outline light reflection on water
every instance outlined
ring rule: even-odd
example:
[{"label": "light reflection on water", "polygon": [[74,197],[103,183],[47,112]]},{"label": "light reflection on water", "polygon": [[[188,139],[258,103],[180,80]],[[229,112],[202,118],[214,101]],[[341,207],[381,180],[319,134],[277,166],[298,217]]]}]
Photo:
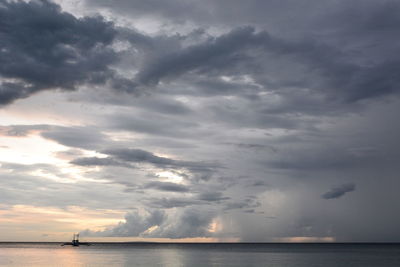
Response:
[{"label": "light reflection on water", "polygon": [[364,267],[373,266],[400,266],[400,245],[356,245],[350,244],[344,245],[336,244],[298,244],[294,245],[284,244],[178,244],[95,244],[91,246],[72,247],[68,246],[63,247],[58,244],[10,244],[0,243],[0,266],[11,266],[42,267],[57,266],[64,267],[117,266],[295,266],[299,267],[326,266],[360,266]]}]

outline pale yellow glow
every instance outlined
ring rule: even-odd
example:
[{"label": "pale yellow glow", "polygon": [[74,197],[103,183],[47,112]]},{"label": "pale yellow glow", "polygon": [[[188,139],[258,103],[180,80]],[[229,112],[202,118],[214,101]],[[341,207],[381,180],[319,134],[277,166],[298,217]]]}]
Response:
[{"label": "pale yellow glow", "polygon": [[222,231],[223,225],[220,219],[217,218],[213,220],[209,226],[208,231],[212,233],[214,233]]},{"label": "pale yellow glow", "polygon": [[[31,131],[25,136],[7,136],[8,127],[4,127],[0,140],[0,162],[28,165],[39,164],[47,164],[52,165],[58,169],[57,173],[52,172],[39,167],[27,174],[61,183],[75,183],[81,181],[87,181],[99,183],[108,182],[105,180],[85,178],[86,169],[76,166],[69,163],[70,159],[56,156],[58,152],[68,151],[69,148],[50,140],[48,140],[40,136],[40,131],[38,130]],[[105,157],[107,156],[94,151],[90,151],[81,149],[75,149],[80,152],[82,157]]]},{"label": "pale yellow glow", "polygon": [[0,125],[37,125],[42,124],[64,126],[69,126],[84,125],[84,113],[80,113],[80,116],[76,116],[77,112],[71,112],[80,110],[83,108],[81,103],[68,101],[67,97],[71,94],[63,91],[48,90],[50,91],[42,91],[32,95],[28,98],[16,100],[12,105],[3,106],[0,110]]},{"label": "pale yellow glow", "polygon": [[47,234],[52,241],[62,241],[69,237],[71,233],[80,231],[89,228],[95,231],[103,230],[110,225],[115,225],[123,219],[126,211],[110,210],[103,209],[101,210],[93,210],[74,206],[70,206],[64,209],[49,207],[40,207],[29,205],[16,205],[0,210],[0,226],[4,231],[4,235],[0,236],[0,241],[7,241],[7,233],[14,233],[9,237],[13,240],[26,241],[32,240],[33,241],[48,240],[48,238],[40,235]]},{"label": "pale yellow glow", "polygon": [[49,172],[47,172],[41,169],[39,169],[34,171],[28,174],[39,177],[44,178],[60,183],[74,183],[77,182],[68,178],[66,178],[60,177]]},{"label": "pale yellow glow", "polygon": [[[0,237],[0,241],[14,240],[19,241],[69,241],[72,234],[89,228],[93,231],[101,231],[122,221],[126,211],[101,209],[103,210],[94,210],[76,206],[69,206],[63,209],[45,206],[41,207],[29,205],[15,205],[9,207],[1,206],[0,213],[0,227],[3,233]],[[82,236],[82,240],[93,242],[129,242],[138,241],[161,242],[238,242],[239,238],[225,238],[203,237],[175,239],[165,238],[120,237],[88,237]],[[212,228],[217,232],[220,226],[218,221],[214,221]],[[150,233],[158,229],[158,226],[152,226],[145,232]]]},{"label": "pale yellow glow", "polygon": [[21,137],[14,137],[2,136],[0,139],[0,161],[4,162],[8,162],[22,164],[32,164],[39,163],[56,164],[62,161],[53,156],[53,151],[61,150],[65,150],[65,147],[54,142],[49,141],[39,136],[33,136]]},{"label": "pale yellow glow", "polygon": [[[85,176],[85,175],[87,171],[86,169],[81,167],[72,165],[68,163],[66,163],[57,166],[62,174],[69,178],[67,178],[69,182],[69,183],[84,182],[102,183],[109,182],[109,180],[105,179],[97,179],[99,178],[94,179],[86,177]],[[92,168],[95,169],[93,170],[100,171],[100,167],[96,166]],[[60,178],[62,179],[61,182],[64,178]]]},{"label": "pale yellow glow", "polygon": [[160,227],[156,225],[155,225],[151,227],[146,230],[143,234],[149,234],[153,232]]},{"label": "pale yellow glow", "polygon": [[107,135],[107,137],[111,140],[118,142],[129,141],[133,141],[131,140],[141,136],[140,134],[132,133],[133,132],[120,131],[116,132],[112,131],[103,132],[103,134]]},{"label": "pale yellow glow", "polygon": [[180,184],[184,183],[184,178],[181,176],[180,176],[178,172],[163,171],[161,172],[156,173],[156,176],[160,178],[164,181],[167,182],[179,183]]},{"label": "pale yellow glow", "polygon": [[[50,117],[45,111],[41,112],[33,109],[28,111],[23,109],[19,110],[18,109],[19,106],[17,102],[13,105],[11,105],[4,108],[0,109],[0,125],[23,125],[44,124],[66,126],[70,125],[73,123],[77,124],[79,122],[75,121],[71,122],[72,121],[63,121],[59,119],[61,118],[55,117]],[[23,101],[22,99],[18,101]]]}]

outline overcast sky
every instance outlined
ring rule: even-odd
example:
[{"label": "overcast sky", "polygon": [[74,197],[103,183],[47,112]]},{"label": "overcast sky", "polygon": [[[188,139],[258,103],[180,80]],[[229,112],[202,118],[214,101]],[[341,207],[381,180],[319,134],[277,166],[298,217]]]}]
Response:
[{"label": "overcast sky", "polygon": [[400,193],[400,125],[397,118],[400,113],[400,2],[393,0],[303,0],[214,0],[146,0],[51,0],[0,1],[0,241],[64,241],[77,231],[87,240],[264,241],[400,241]]}]

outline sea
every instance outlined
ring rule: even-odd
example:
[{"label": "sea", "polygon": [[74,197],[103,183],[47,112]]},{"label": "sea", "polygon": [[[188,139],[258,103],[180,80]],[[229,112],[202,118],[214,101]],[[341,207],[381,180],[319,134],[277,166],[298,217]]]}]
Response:
[{"label": "sea", "polygon": [[93,243],[89,246],[74,247],[70,246],[61,246],[61,243],[0,243],[0,266],[48,267],[46,266],[74,267],[105,266],[109,267],[118,266],[231,266],[241,266],[312,267],[316,266],[333,267],[339,267],[400,266],[400,244],[367,244],[363,243],[349,244],[325,243],[321,244],[309,243],[304,244],[262,243],[173,243]]}]

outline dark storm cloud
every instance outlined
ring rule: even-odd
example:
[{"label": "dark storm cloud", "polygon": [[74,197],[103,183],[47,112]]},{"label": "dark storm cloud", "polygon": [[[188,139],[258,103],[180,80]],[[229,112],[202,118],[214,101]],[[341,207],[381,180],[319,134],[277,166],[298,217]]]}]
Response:
[{"label": "dark storm cloud", "polygon": [[[72,90],[79,84],[86,83],[108,85],[119,91],[136,94],[139,90],[158,85],[160,81],[178,80],[189,74],[195,77],[193,85],[216,94],[243,94],[237,84],[220,81],[216,85],[209,82],[221,75],[247,75],[264,88],[258,88],[248,84],[240,87],[254,87],[253,90],[279,90],[291,86],[312,89],[334,99],[349,102],[391,94],[398,91],[399,76],[396,68],[400,59],[396,57],[373,59],[367,64],[359,60],[360,56],[326,38],[303,38],[291,39],[279,37],[264,30],[256,30],[256,26],[235,27],[227,33],[201,39],[189,46],[182,45],[190,35],[170,36],[147,36],[132,29],[117,28],[99,16],[78,18],[61,10],[59,6],[48,1],[10,2],[2,0],[1,15],[1,34],[0,75],[13,81],[4,80],[1,85],[0,103],[7,104],[18,98],[24,98],[37,91],[57,88]],[[109,66],[120,61],[118,54],[111,46],[116,38],[131,42],[134,47],[129,49],[139,49],[143,61],[134,80],[116,75]],[[354,30],[365,31],[359,24],[373,24],[378,18],[385,17],[384,24],[376,22],[377,27],[390,29],[399,24],[390,9],[379,6],[380,12],[370,13],[368,17],[359,22]],[[159,4],[158,10],[172,10],[183,3],[174,2],[169,4]],[[133,10],[144,5],[137,2],[129,2],[119,1],[114,8],[131,4]],[[283,65],[287,69],[286,74],[277,72],[275,65]],[[221,11],[223,5],[208,3],[209,7]],[[246,4],[237,3],[235,7],[249,5],[256,11],[254,3]],[[275,9],[282,10],[281,6],[269,3]],[[361,54],[368,51],[363,46]],[[195,2],[187,5],[198,7]],[[181,112],[184,110],[172,110],[172,112]],[[371,44],[377,40],[370,40]]]},{"label": "dark storm cloud", "polygon": [[[218,170],[222,168],[220,164],[209,162],[200,162],[177,160],[166,157],[161,157],[147,151],[139,149],[116,149],[99,150],[101,153],[109,156],[107,157],[79,157],[70,161],[71,164],[84,167],[96,166],[109,167],[124,167],[130,169],[138,169],[139,166],[146,168],[145,164],[149,164],[158,168],[174,172],[179,169],[177,175],[191,182],[206,181],[211,179],[216,174]],[[154,189],[167,192],[189,192],[189,187],[184,185],[168,182],[153,181],[155,182],[149,182],[143,185],[141,189]],[[71,140],[60,140],[60,136],[58,136],[58,142],[63,142],[62,144],[66,145],[66,142],[73,142],[68,146],[77,146],[84,148],[98,147],[96,138],[92,139],[93,143],[80,143],[75,144],[75,139]],[[107,179],[126,186],[130,187],[130,182],[127,183],[118,177],[110,176]],[[147,175],[152,177],[154,176],[150,171]],[[85,133],[79,132],[79,135],[85,136]],[[172,203],[166,204],[167,206],[176,205]],[[90,138],[91,134],[87,137]]]},{"label": "dark storm cloud", "polygon": [[192,198],[182,197],[177,198],[175,197],[171,197],[169,198],[160,198],[162,199],[156,198],[149,199],[145,202],[151,207],[162,209],[180,208],[188,206],[199,205],[201,204],[201,202],[197,200],[193,200]]},{"label": "dark storm cloud", "polygon": [[[256,1],[244,2],[208,2],[201,6],[197,3],[191,1],[185,4],[178,2],[162,3],[158,1],[154,8],[149,9],[137,1],[117,1],[112,6],[103,1],[89,2],[93,4],[103,6],[122,12],[137,12],[144,16],[159,16],[174,20],[179,17],[184,20],[199,22],[214,21],[215,25],[224,25],[229,20],[232,30],[223,34],[201,38],[189,46],[181,46],[187,36],[181,34],[180,38],[169,36],[176,41],[175,46],[153,47],[159,37],[147,38],[142,34],[133,34],[132,43],[146,43],[148,54],[135,79],[137,86],[155,86],[161,81],[184,80],[186,76],[190,76],[190,86],[196,86],[199,92],[215,95],[241,95],[251,86],[255,92],[261,89],[249,83],[239,86],[235,83],[218,80],[219,75],[248,75],[260,85],[264,91],[285,89],[291,87],[315,90],[301,101],[320,93],[323,101],[317,106],[289,104],[285,108],[313,109],[306,112],[325,112],[326,103],[344,102],[350,103],[391,94],[398,92],[399,77],[396,68],[400,59],[396,56],[399,52],[392,39],[400,23],[392,10],[400,10],[400,4],[390,1],[383,3],[368,1],[358,9],[353,8],[347,1],[323,4],[317,1],[307,1],[301,4],[294,1],[277,2],[273,1],[263,2]],[[291,13],[287,6],[306,11],[311,8],[318,11],[306,17]],[[276,11],[294,19],[273,24],[270,20],[278,19]],[[229,12],[236,12],[239,25],[228,17]],[[190,9],[191,15],[182,11],[185,5],[194,6]],[[288,36],[279,36],[279,27],[284,28]],[[359,36],[364,43],[355,40],[352,36]],[[286,96],[288,102],[293,102],[290,96]],[[270,32],[265,28],[272,24]],[[332,108],[343,108],[341,104]],[[382,49],[391,53],[381,53]],[[354,46],[360,51],[355,53]],[[172,9],[177,12],[172,16]],[[264,11],[271,15],[266,16]],[[242,27],[249,24],[253,26]]]},{"label": "dark storm cloud", "polygon": [[[338,49],[317,41],[290,41],[272,36],[266,31],[256,31],[254,27],[249,26],[236,28],[229,32],[208,40],[202,43],[190,46],[168,54],[157,57],[140,70],[136,77],[139,84],[148,85],[156,85],[162,80],[168,78],[176,78],[186,73],[195,73],[199,75],[205,75],[204,79],[206,80],[215,75],[248,75],[267,88],[279,89],[289,86],[294,86],[310,87],[327,94],[351,102],[366,98],[387,94],[395,91],[396,80],[387,83],[387,78],[396,79],[395,72],[388,63],[367,67],[357,65],[348,60],[344,53]],[[303,66],[310,72],[315,81],[305,76],[304,70],[293,77],[285,76],[275,81],[259,72],[274,74],[270,67],[278,57],[284,57],[288,68],[293,63]],[[264,58],[265,62],[260,62],[260,58]],[[373,82],[373,86],[365,86]],[[217,86],[214,90],[221,91]]]},{"label": "dark storm cloud", "polygon": [[[100,152],[104,154],[109,155],[108,160],[103,158],[103,167],[106,163],[110,166],[120,166],[134,164],[150,164],[159,168],[172,170],[177,169],[185,169],[190,173],[183,173],[182,175],[189,179],[198,181],[201,180],[206,181],[212,178],[215,173],[220,169],[223,168],[219,163],[211,162],[200,162],[171,159],[167,157],[161,157],[147,151],[139,149],[116,149],[107,149]],[[71,163],[83,166],[86,163],[88,167],[92,163],[101,163],[96,159],[91,159],[79,158],[71,162]]]},{"label": "dark storm cloud", "polygon": [[[282,170],[305,171],[330,170],[346,170],[360,168],[373,164],[383,163],[387,160],[384,154],[376,148],[366,147],[349,147],[345,144],[329,144],[325,143],[326,139],[323,134],[321,137],[312,137],[314,144],[309,144],[303,147],[299,146],[297,149],[289,148],[282,149],[274,158],[266,162],[260,162],[261,164],[265,164],[271,168],[281,169]],[[309,137],[303,136],[303,139],[296,140],[306,142]],[[315,145],[319,143],[319,147]]]},{"label": "dark storm cloud", "polygon": [[227,144],[232,145],[234,145],[240,148],[253,149],[257,150],[258,149],[267,149],[272,151],[273,152],[277,152],[277,149],[271,146],[261,144],[245,143],[235,143],[231,144],[227,143]]},{"label": "dark storm cloud", "polygon": [[[133,100],[134,102],[127,103],[127,105],[135,105],[135,107],[140,107],[151,112],[158,113],[171,116],[171,115],[182,116],[189,115],[193,112],[187,105],[181,102],[171,98],[167,96],[163,97],[159,96],[158,97],[146,98],[134,98]],[[195,123],[191,124],[191,125],[188,122],[188,126],[193,126],[197,125]]]},{"label": "dark storm cloud", "polygon": [[356,187],[357,186],[353,183],[346,183],[348,184],[343,184],[337,187],[332,188],[332,189],[325,193],[321,195],[322,198],[327,199],[336,199],[341,197],[347,193],[350,192],[355,191]]},{"label": "dark storm cloud", "polygon": [[[222,0],[218,1],[206,0],[199,2],[195,0],[188,0],[184,2],[177,0],[172,0],[167,2],[160,0],[143,1],[131,0],[87,0],[86,2],[90,7],[99,6],[123,15],[142,17],[149,17],[165,23],[172,22],[183,24],[187,22],[203,26],[217,25],[221,26],[254,25],[263,28],[268,28],[284,35],[314,33],[318,30],[327,34],[331,32],[325,32],[333,29],[366,35],[385,35],[398,31],[396,26],[399,22],[397,14],[400,4],[396,1],[352,0],[353,1],[340,0],[332,2],[323,2],[316,0],[297,1],[291,0],[283,0],[279,1],[273,0],[267,1],[251,0],[247,1],[233,0]],[[302,15],[307,12],[307,16]]]},{"label": "dark storm cloud", "polygon": [[215,216],[214,212],[209,212],[198,209],[186,208],[178,214],[178,218],[167,226],[156,230],[152,236],[164,237],[171,238],[177,238],[200,237],[204,237],[213,236],[209,228],[212,220]]},{"label": "dark storm cloud", "polygon": [[265,187],[263,186],[267,187],[270,185],[264,181],[260,180],[256,180],[258,181],[254,181],[251,185],[251,186],[260,187]]},{"label": "dark storm cloud", "polygon": [[243,58],[234,52],[239,52],[239,50],[245,50],[248,46],[256,47],[269,41],[269,36],[264,32],[260,34],[254,33],[254,29],[247,27],[234,30],[227,34],[211,40],[202,44],[192,46],[172,54],[164,56],[164,57],[149,65],[138,74],[138,79],[141,83],[148,84],[157,84],[162,78],[171,76],[173,77],[183,73],[198,69],[201,71],[201,69],[211,68],[211,70],[220,67],[228,68],[228,63],[234,63]]},{"label": "dark storm cloud", "polygon": [[189,79],[193,80],[193,85],[197,86],[195,94],[212,97],[213,96],[230,96],[250,94],[254,93],[259,91],[259,87],[254,85],[241,82],[229,81],[225,81],[218,77],[214,77],[210,76],[206,78],[204,77],[196,78],[191,76]]},{"label": "dark storm cloud", "polygon": [[189,188],[187,186],[175,183],[170,182],[166,182],[152,181],[154,182],[150,182],[144,185],[144,188],[156,189],[157,190],[169,192],[188,192],[189,190]]},{"label": "dark storm cloud", "polygon": [[256,208],[261,206],[261,204],[257,199],[251,198],[247,198],[243,200],[242,201],[230,202],[226,204],[224,209],[227,210],[243,209],[244,208],[248,209],[252,208]]},{"label": "dark storm cloud", "polygon": [[3,82],[0,85],[0,103],[1,105],[9,103],[15,100],[16,99],[23,98],[27,97],[35,91],[35,88],[31,87],[31,86],[16,82],[15,83]]},{"label": "dark storm cloud", "polygon": [[116,31],[111,23],[105,21],[100,17],[89,17],[77,18],[70,14],[61,11],[59,6],[47,0],[25,2],[21,1],[10,1],[0,0],[0,76],[11,81],[3,81],[0,86],[0,104],[7,104],[17,99],[26,97],[40,90],[55,89],[73,90],[80,83],[87,83],[98,84],[103,83],[113,74],[108,66],[117,59],[116,53],[109,47],[115,37]]},{"label": "dark storm cloud", "polygon": [[87,126],[74,126],[68,127],[55,125],[37,124],[31,125],[8,125],[4,126],[0,125],[0,135],[16,137],[26,137],[32,134],[40,134],[43,138],[54,141],[62,145],[70,147],[88,149],[93,149],[100,148],[108,143],[111,142],[97,127]]},{"label": "dark storm cloud", "polygon": [[[99,6],[103,8],[111,9],[119,14],[131,16],[133,14],[138,17],[153,18],[165,23],[170,22],[180,24],[190,23],[203,26],[218,25],[227,26],[249,24],[261,24],[274,23],[278,20],[281,24],[289,22],[294,26],[303,26],[303,21],[293,21],[296,17],[309,11],[310,7],[321,8],[326,8],[326,4],[321,4],[320,1],[303,1],[300,3],[297,1],[265,1],[253,0],[249,1],[231,0],[227,0],[217,1],[207,0],[200,2],[193,0],[182,1],[176,0],[166,1],[158,0],[144,1],[118,0],[114,1],[104,0],[87,0],[88,6]],[[306,20],[314,14],[307,14],[310,16],[301,16]]]},{"label": "dark storm cloud", "polygon": [[231,199],[228,197],[224,197],[222,193],[223,192],[203,192],[198,195],[198,199],[203,201],[212,202],[216,202],[224,200]]},{"label": "dark storm cloud", "polygon": [[112,149],[108,150],[102,151],[102,153],[116,157],[118,159],[129,162],[148,163],[154,164],[157,165],[175,165],[176,162],[174,160],[164,157],[160,157],[153,154],[147,151],[146,151],[139,149]]},{"label": "dark storm cloud", "polygon": [[182,160],[177,160],[165,157],[161,157],[147,151],[139,149],[109,149],[101,152],[103,153],[112,156],[119,160],[135,163],[147,163],[162,167],[164,166],[180,168],[185,168],[189,169],[193,171],[207,171],[211,170],[215,168],[220,168],[221,166],[215,163],[199,162],[186,161]]},{"label": "dark storm cloud", "polygon": [[41,134],[44,138],[52,140],[56,142],[65,146],[72,147],[87,149],[95,149],[101,147],[107,143],[107,139],[105,135],[104,135],[96,129],[88,126],[84,127],[66,127],[56,126],[51,128],[51,130],[42,132]]},{"label": "dark storm cloud", "polygon": [[115,114],[108,117],[106,123],[111,127],[117,129],[129,131],[134,131],[140,133],[170,137],[180,136],[183,137],[189,137],[193,135],[193,130],[198,129],[199,125],[194,121],[189,121],[175,118],[163,115],[156,116],[147,113],[145,116],[147,118],[141,118],[141,116],[134,116],[123,114]]},{"label": "dark storm cloud", "polygon": [[70,163],[75,165],[82,166],[120,166],[129,168],[133,168],[134,166],[123,162],[117,161],[115,159],[107,157],[106,158],[92,157],[85,157],[81,158],[77,158],[71,161]]},{"label": "dark storm cloud", "polygon": [[166,1],[152,0],[144,2],[142,1],[126,1],[124,0],[113,3],[107,0],[102,0],[93,2],[93,4],[98,4],[105,7],[109,7],[114,8],[120,11],[132,13],[139,16],[150,14],[158,15],[159,14],[169,17],[173,18],[178,14],[184,14],[179,11],[185,10],[189,12],[188,14],[193,12],[193,7],[196,7],[190,1],[186,2],[178,1],[175,0],[171,1]]}]

